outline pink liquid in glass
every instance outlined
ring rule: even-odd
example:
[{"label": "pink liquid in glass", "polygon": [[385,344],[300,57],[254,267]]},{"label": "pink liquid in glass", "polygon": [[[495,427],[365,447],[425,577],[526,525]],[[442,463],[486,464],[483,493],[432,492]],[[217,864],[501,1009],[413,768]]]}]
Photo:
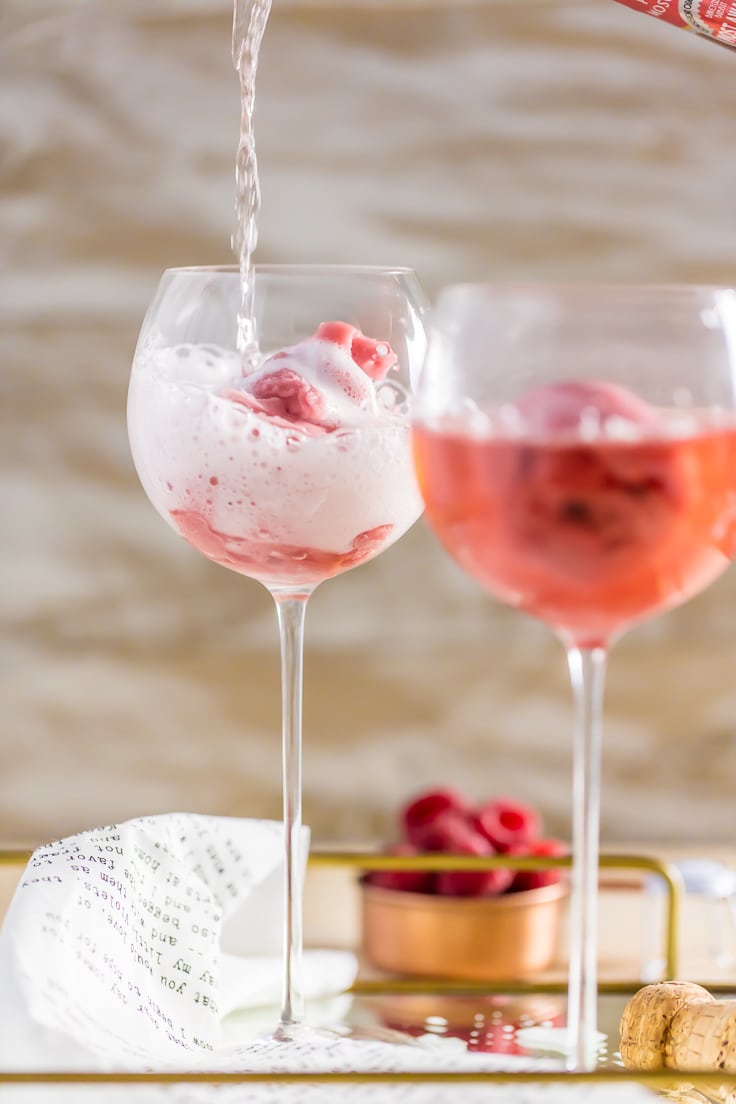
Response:
[{"label": "pink liquid in glass", "polygon": [[632,623],[677,605],[699,592],[726,569],[733,549],[733,525],[736,512],[736,430],[694,425],[692,434],[674,437],[648,426],[639,439],[587,441],[573,435],[528,438],[474,433],[451,418],[415,428],[415,460],[428,520],[454,559],[492,595],[547,622],[579,646],[595,646],[611,639]]},{"label": "pink liquid in glass", "polygon": [[369,339],[347,323],[323,323],[314,336],[272,355],[243,376],[241,359],[235,351],[200,344],[145,350],[136,358],[129,397],[129,426],[132,451],[141,481],[158,512],[198,551],[216,563],[275,588],[308,588],[373,558],[401,537],[421,513],[422,505],[413,468],[408,410],[393,398],[401,392],[386,377],[397,359],[387,343]]}]

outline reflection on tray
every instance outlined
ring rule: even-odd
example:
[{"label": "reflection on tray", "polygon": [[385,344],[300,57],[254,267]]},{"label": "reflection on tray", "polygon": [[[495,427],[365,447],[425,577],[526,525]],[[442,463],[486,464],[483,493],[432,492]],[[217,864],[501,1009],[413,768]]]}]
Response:
[{"label": "reflection on tray", "polygon": [[525,1056],[530,1053],[516,1038],[516,1029],[530,1026],[561,1027],[565,1022],[565,999],[561,996],[547,994],[474,996],[469,998],[432,994],[395,995],[370,998],[370,1009],[383,1026],[412,1035],[431,1034],[464,1040],[471,1051]]}]

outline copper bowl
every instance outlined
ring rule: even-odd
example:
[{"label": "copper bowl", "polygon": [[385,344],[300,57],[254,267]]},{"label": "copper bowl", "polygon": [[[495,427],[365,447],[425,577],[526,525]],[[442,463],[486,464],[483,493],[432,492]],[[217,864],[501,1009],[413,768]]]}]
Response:
[{"label": "copper bowl", "polygon": [[565,882],[493,897],[447,897],[382,888],[363,882],[362,887],[362,950],[367,962],[380,970],[401,974],[487,981],[520,980],[543,971],[553,963],[558,953],[562,918],[569,889]]}]

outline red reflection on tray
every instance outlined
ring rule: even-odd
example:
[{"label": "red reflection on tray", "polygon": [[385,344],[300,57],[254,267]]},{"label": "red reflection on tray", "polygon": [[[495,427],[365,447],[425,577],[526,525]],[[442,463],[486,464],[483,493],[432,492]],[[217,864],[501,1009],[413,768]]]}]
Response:
[{"label": "red reflection on tray", "polygon": [[565,1025],[564,1002],[556,1000],[540,1002],[539,997],[533,1000],[510,996],[495,996],[472,1000],[453,998],[437,998],[431,1015],[424,999],[425,1018],[411,1014],[417,1011],[410,998],[394,998],[389,1007],[382,1007],[381,1021],[385,1027],[416,1037],[427,1034],[462,1040],[471,1052],[526,1056],[533,1053],[517,1041],[517,1028],[537,1026],[561,1027]]}]

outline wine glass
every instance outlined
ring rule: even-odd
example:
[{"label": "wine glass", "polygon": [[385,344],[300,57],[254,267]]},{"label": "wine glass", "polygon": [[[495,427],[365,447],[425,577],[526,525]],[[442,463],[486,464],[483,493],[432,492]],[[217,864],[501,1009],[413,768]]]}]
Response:
[{"label": "wine glass", "polygon": [[414,273],[409,269],[336,266],[256,265],[252,314],[261,363],[246,362],[236,347],[242,284],[236,267],[170,269],[164,273],[144,321],[135,354],[128,397],[128,427],[132,454],[142,485],[155,508],[173,529],[210,560],[263,583],[275,599],[280,635],[282,675],[285,892],[283,999],[278,1038],[293,1040],[303,1023],[301,893],[301,735],[303,631],[307,601],[318,584],[372,559],[400,538],[423,511],[412,462],[409,398],[425,354],[427,303]]},{"label": "wine glass", "polygon": [[686,602],[724,572],[733,553],[736,504],[736,433],[734,415],[736,356],[736,291],[684,286],[499,286],[467,284],[450,287],[440,294],[433,316],[427,358],[414,408],[414,457],[429,524],[456,561],[493,596],[548,623],[565,645],[577,714],[573,753],[573,858],[566,1050],[569,1068],[583,1070],[594,1067],[596,1043],[596,928],[602,699],[608,647],[632,625]]}]

